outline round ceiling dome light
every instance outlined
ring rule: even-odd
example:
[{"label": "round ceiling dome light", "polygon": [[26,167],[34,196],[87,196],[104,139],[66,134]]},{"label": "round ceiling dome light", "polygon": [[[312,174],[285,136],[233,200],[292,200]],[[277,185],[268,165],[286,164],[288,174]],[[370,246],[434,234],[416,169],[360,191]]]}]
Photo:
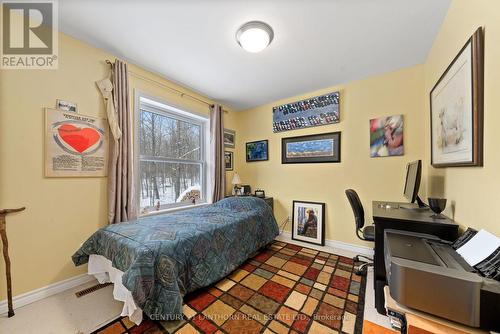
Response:
[{"label": "round ceiling dome light", "polygon": [[267,24],[263,22],[259,21],[252,21],[244,24],[240,27],[236,33],[236,39],[239,45],[245,50],[249,52],[256,53],[260,52],[264,49],[270,44],[274,37],[274,33],[271,27]]}]

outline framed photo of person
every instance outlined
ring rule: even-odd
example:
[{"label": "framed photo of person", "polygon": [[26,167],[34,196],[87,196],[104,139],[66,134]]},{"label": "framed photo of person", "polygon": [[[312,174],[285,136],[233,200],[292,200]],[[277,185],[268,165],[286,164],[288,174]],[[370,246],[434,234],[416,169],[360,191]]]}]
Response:
[{"label": "framed photo of person", "polygon": [[292,239],[296,240],[324,246],[325,242],[325,203],[300,201],[295,200],[293,201],[292,220]]},{"label": "framed photo of person", "polygon": [[431,162],[433,167],[483,166],[483,105],[484,83],[484,46],[483,31],[480,27],[467,42],[440,78],[430,93],[431,133]]},{"label": "framed photo of person", "polygon": [[264,161],[268,160],[268,140],[259,140],[261,141],[247,142],[246,145],[246,161],[249,162],[260,161]]}]

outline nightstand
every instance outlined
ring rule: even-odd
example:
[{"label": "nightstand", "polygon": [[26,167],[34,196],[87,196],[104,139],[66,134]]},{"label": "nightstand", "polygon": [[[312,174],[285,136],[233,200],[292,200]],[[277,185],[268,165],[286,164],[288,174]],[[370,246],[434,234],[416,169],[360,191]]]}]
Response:
[{"label": "nightstand", "polygon": [[274,201],[273,197],[265,197],[263,198],[262,198],[271,208],[273,211],[274,214]]}]

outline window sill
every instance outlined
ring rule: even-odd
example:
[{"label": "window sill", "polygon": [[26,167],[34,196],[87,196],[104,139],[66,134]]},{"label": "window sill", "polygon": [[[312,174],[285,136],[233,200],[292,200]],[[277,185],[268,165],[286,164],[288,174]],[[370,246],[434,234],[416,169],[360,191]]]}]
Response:
[{"label": "window sill", "polygon": [[200,203],[193,205],[189,205],[176,207],[154,211],[143,214],[140,215],[139,218],[142,218],[157,215],[168,213],[172,213],[174,212],[187,210],[200,207],[206,206],[210,204],[211,203],[203,202],[205,203]]}]

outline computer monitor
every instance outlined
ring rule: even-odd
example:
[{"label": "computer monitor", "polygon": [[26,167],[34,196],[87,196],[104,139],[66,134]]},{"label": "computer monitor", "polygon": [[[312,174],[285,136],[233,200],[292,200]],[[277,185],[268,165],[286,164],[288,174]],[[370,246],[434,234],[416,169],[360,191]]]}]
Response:
[{"label": "computer monitor", "polygon": [[412,203],[417,202],[420,208],[426,207],[418,195],[421,179],[422,168],[422,164],[421,160],[419,160],[408,163],[407,168],[406,178],[404,192],[404,196]]}]

